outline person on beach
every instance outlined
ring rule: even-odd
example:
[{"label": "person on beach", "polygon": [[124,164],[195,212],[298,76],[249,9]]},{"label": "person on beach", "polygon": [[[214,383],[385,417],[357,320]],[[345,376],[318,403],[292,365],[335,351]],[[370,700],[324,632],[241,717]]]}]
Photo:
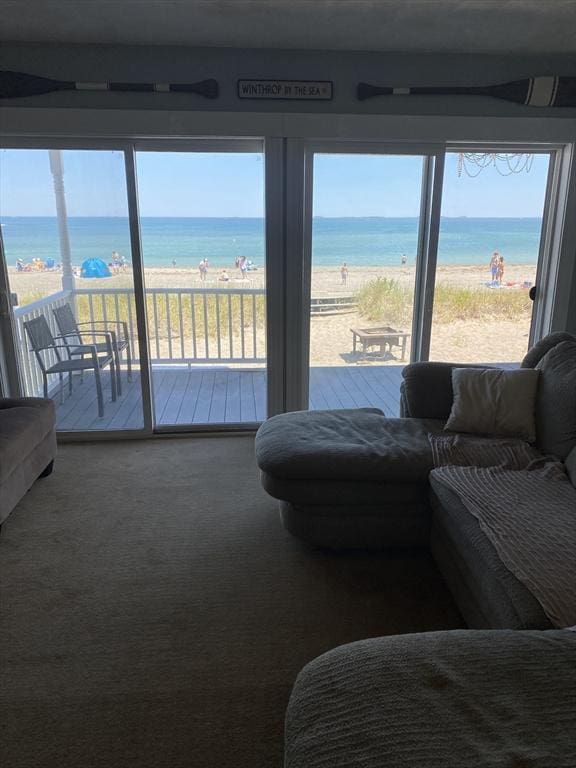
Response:
[{"label": "person on beach", "polygon": [[203,282],[205,281],[207,276],[208,270],[208,260],[205,258],[200,261],[199,266],[200,281]]},{"label": "person on beach", "polygon": [[491,276],[491,283],[493,286],[497,285],[497,279],[499,260],[500,257],[498,251],[494,251],[490,260],[489,265],[490,272]]},{"label": "person on beach", "polygon": [[342,285],[346,285],[347,280],[348,272],[349,271],[346,263],[343,263],[340,270],[341,276],[341,283]]},{"label": "person on beach", "polygon": [[245,256],[241,256],[243,257],[240,257],[239,265],[241,273],[242,279],[247,279],[248,264],[248,260]]},{"label": "person on beach", "polygon": [[402,254],[401,261],[402,266],[405,266],[407,262],[407,259],[406,254]]},{"label": "person on beach", "polygon": [[175,268],[176,268],[177,263],[175,259],[173,259],[172,262],[172,267]]},{"label": "person on beach", "polygon": [[219,279],[221,281],[229,281],[229,276],[226,270],[224,269],[223,269],[220,274]]},{"label": "person on beach", "polygon": [[500,255],[497,266],[497,272],[496,277],[497,283],[500,287],[502,285],[504,273],[504,257]]}]

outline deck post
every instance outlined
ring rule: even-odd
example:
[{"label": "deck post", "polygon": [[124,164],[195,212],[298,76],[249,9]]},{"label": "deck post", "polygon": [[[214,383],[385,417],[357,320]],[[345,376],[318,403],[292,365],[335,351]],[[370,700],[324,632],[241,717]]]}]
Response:
[{"label": "deck post", "polygon": [[49,150],[50,169],[52,173],[57,215],[62,269],[62,286],[63,290],[73,292],[75,287],[75,282],[71,262],[71,253],[67,217],[66,201],[64,185],[64,170],[61,150]]}]

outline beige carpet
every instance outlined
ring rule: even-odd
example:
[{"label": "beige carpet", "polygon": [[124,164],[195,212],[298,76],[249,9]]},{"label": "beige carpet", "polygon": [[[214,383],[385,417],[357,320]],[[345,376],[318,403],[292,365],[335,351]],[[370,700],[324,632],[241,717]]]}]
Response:
[{"label": "beige carpet", "polygon": [[309,550],[282,530],[274,502],[260,489],[251,437],[166,440],[62,446],[53,476],[38,482],[3,526],[0,542],[0,573],[2,593],[0,750],[5,768],[273,768],[281,766],[283,718],[291,686],[299,669],[317,655],[337,645],[365,637],[461,626],[459,616],[432,562],[426,554],[347,556]]}]

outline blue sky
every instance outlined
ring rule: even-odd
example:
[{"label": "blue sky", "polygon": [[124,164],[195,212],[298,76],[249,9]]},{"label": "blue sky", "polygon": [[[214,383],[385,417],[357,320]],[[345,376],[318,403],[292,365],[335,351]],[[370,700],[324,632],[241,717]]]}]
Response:
[{"label": "blue sky", "polygon": [[[137,161],[140,211],[143,216],[249,217],[263,215],[263,158],[258,154],[139,153]],[[350,155],[325,155],[316,157],[314,171],[314,215],[327,217],[350,216],[417,216],[419,211],[422,159],[417,157]],[[478,217],[538,217],[542,215],[549,156],[536,156],[530,172],[502,178],[493,168],[485,169],[476,179],[457,175],[457,155],[447,155],[442,215]],[[66,199],[69,216],[127,216],[127,209],[123,154],[109,151],[65,151],[64,155]],[[54,195],[47,150],[0,150],[0,216],[55,216]]]}]

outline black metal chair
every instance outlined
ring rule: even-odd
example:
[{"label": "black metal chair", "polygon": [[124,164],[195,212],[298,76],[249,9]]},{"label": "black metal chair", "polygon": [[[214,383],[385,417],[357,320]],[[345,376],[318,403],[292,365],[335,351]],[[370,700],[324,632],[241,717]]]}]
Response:
[{"label": "black metal chair", "polygon": [[[112,323],[105,321],[96,321],[78,322],[70,305],[67,303],[52,310],[59,330],[64,342],[69,348],[69,354],[73,357],[82,355],[85,346],[95,346],[98,354],[107,352],[109,338],[112,345],[116,374],[116,383],[118,395],[122,394],[120,355],[122,351],[126,350],[127,379],[132,380],[132,363],[127,322],[123,321]],[[106,341],[97,343],[92,340],[94,336],[106,336]],[[93,337],[91,341],[87,341],[83,336]],[[116,326],[115,330],[111,329],[112,324]],[[84,326],[89,328],[83,331]]]},{"label": "black metal chair", "polygon": [[[68,374],[69,393],[72,394],[72,374],[77,371],[82,373],[87,370],[93,370],[97,394],[99,418],[104,416],[104,407],[101,376],[101,372],[106,366],[110,366],[112,402],[116,400],[116,380],[113,351],[110,338],[106,345],[106,353],[99,355],[95,345],[83,345],[81,356],[70,357],[70,347],[66,344],[58,344],[56,340],[62,340],[59,336],[54,337],[44,314],[23,323],[31,345],[31,349],[34,353],[43,376],[43,383],[44,397],[48,398],[48,374],[58,374],[62,393],[64,374]],[[48,358],[51,351],[56,362],[51,362]],[[65,350],[65,356],[61,355],[61,350]]]}]

